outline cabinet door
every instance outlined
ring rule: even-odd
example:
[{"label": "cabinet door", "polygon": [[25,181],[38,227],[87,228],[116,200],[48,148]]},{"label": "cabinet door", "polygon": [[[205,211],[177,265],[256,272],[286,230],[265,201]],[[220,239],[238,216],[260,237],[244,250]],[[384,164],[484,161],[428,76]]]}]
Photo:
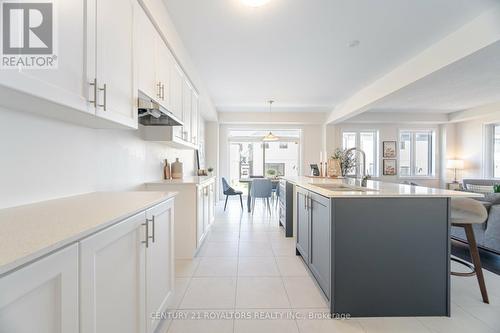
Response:
[{"label": "cabinet door", "polygon": [[78,314],[78,245],[72,245],[5,276],[0,279],[0,332],[35,333],[79,333]]},{"label": "cabinet door", "polygon": [[145,224],[146,218],[145,213],[141,213],[130,218],[92,236],[80,242],[80,293],[81,333],[107,333],[111,332],[130,333],[143,333],[145,329],[145,306],[144,302],[145,288],[145,249]]},{"label": "cabinet door", "polygon": [[204,234],[204,229],[205,225],[204,220],[204,209],[203,205],[204,197],[204,188],[200,187],[197,190],[197,226],[196,230],[197,238],[197,248],[199,248],[200,247],[203,240]]},{"label": "cabinet door", "polygon": [[296,245],[297,249],[308,264],[309,260],[309,221],[308,192],[298,189],[297,192],[297,243]]},{"label": "cabinet door", "polygon": [[311,200],[310,201],[310,242],[309,267],[316,278],[320,286],[329,299],[330,295],[330,288],[331,244],[331,236],[330,201],[328,198],[312,193],[310,196]]},{"label": "cabinet door", "polygon": [[156,63],[157,59],[157,40],[158,34],[152,22],[142,8],[137,8],[134,13],[135,17],[134,26],[134,57],[136,68],[138,88],[152,98],[158,100],[160,96],[160,91],[157,80],[157,68]]},{"label": "cabinet door", "polygon": [[190,142],[194,144],[198,144],[199,142],[199,97],[197,93],[193,90],[192,89],[191,110],[191,138]]},{"label": "cabinet door", "polygon": [[158,35],[156,40],[157,42],[157,81],[160,88],[160,103],[166,108],[171,111],[172,108],[171,103],[171,90],[170,88],[171,72],[173,64],[173,59],[169,49],[161,37]]},{"label": "cabinet door", "polygon": [[[1,69],[0,86],[4,86],[38,97],[85,112],[94,113],[95,111],[88,102],[88,97],[94,97],[88,95],[89,89],[86,75],[84,71],[86,58],[86,45],[85,32],[86,24],[84,8],[86,1],[82,0],[65,0],[54,3],[54,14],[58,21],[57,29],[54,36],[56,43],[55,54],[57,58],[57,67],[45,69]],[[68,110],[70,118],[72,111]],[[1,104],[8,101],[0,101]],[[38,107],[34,104],[33,108]]]},{"label": "cabinet door", "polygon": [[183,111],[183,117],[184,125],[182,130],[183,132],[183,140],[190,142],[191,140],[191,115],[192,109],[191,111],[192,101],[192,89],[189,83],[185,77],[183,85],[183,103],[182,107]]},{"label": "cabinet door", "polygon": [[103,118],[135,128],[137,128],[137,104],[135,98],[137,94],[134,90],[133,37],[133,29],[134,7],[139,5],[133,0],[97,0],[97,20],[96,44],[97,55],[96,60],[98,91],[98,104],[103,106],[97,107],[96,115]]},{"label": "cabinet door", "polygon": [[[184,77],[182,71],[177,64],[174,64],[171,73],[170,87],[171,103],[171,110],[176,117],[184,121],[183,114],[183,87]],[[183,131],[182,126],[174,126],[173,128],[174,136],[182,139]]]},{"label": "cabinet door", "polygon": [[150,232],[153,237],[149,246],[146,251],[146,297],[147,333],[153,332],[162,321],[154,319],[150,314],[164,312],[172,301],[174,284],[174,255],[173,246],[174,242],[173,235],[174,211],[173,204],[173,200],[161,204],[147,211],[148,224],[150,222]]}]

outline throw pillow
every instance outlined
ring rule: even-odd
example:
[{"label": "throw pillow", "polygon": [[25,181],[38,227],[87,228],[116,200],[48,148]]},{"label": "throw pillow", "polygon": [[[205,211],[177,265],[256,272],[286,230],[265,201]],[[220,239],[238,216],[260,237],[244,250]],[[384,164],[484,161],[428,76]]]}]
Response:
[{"label": "throw pillow", "polygon": [[466,186],[468,191],[479,193],[494,193],[494,189],[492,184],[491,186],[481,185],[467,184]]}]

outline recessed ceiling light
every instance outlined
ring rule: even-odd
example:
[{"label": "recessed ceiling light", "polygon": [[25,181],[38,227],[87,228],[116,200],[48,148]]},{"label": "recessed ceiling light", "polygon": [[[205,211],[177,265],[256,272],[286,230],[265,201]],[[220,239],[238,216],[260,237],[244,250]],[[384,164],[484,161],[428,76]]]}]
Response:
[{"label": "recessed ceiling light", "polygon": [[358,40],[353,40],[349,42],[349,46],[350,48],[354,48],[360,45],[360,41]]},{"label": "recessed ceiling light", "polygon": [[243,4],[244,4],[251,7],[259,7],[264,5],[268,3],[271,0],[241,0]]}]

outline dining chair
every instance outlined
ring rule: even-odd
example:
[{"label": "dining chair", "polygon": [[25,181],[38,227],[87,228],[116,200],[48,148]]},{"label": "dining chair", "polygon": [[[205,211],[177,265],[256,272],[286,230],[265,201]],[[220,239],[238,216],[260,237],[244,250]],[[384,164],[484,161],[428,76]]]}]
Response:
[{"label": "dining chair", "polygon": [[224,210],[225,211],[226,209],[229,196],[232,196],[239,195],[240,199],[241,208],[243,209],[242,195],[243,193],[242,191],[238,191],[231,187],[227,181],[224,177],[222,177],[223,193],[226,197],[225,201]]},{"label": "dining chair", "polygon": [[255,199],[260,198],[265,199],[266,204],[270,215],[271,213],[271,208],[269,200],[272,196],[272,183],[270,179],[260,178],[256,178],[252,180],[251,192],[252,204],[252,213],[254,212],[255,206]]}]

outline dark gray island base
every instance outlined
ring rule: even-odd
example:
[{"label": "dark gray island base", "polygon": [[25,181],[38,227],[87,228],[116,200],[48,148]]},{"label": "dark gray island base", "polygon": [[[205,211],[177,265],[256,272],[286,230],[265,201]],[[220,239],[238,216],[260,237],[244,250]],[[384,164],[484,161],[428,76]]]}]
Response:
[{"label": "dark gray island base", "polygon": [[449,198],[441,197],[414,197],[332,198],[326,197],[297,186],[297,255],[301,256],[330,302],[331,314],[348,314],[353,317],[416,316],[450,316],[450,251]]}]

